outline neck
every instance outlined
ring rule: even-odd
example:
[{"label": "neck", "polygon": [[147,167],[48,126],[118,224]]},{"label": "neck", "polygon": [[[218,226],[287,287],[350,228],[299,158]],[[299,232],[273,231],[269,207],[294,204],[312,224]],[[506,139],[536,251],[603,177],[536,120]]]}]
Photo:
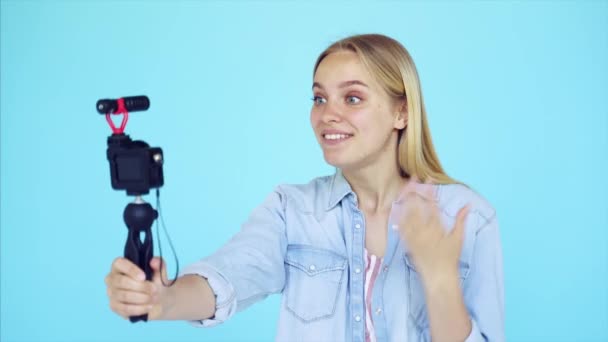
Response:
[{"label": "neck", "polygon": [[396,160],[396,151],[393,153],[384,153],[384,156],[375,162],[362,167],[343,169],[342,172],[344,176],[357,196],[359,208],[364,211],[371,214],[380,213],[390,211],[392,204],[397,198],[401,190],[408,180],[400,175],[399,166]]}]

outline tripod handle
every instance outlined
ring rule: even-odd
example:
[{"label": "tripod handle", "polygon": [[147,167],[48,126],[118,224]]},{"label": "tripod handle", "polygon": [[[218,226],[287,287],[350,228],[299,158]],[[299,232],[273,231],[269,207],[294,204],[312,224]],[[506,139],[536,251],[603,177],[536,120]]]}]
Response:
[{"label": "tripod handle", "polygon": [[[143,270],[146,276],[146,280],[151,281],[153,276],[153,271],[150,265],[150,260],[152,259],[153,245],[150,231],[145,232],[146,237],[143,243],[142,243],[138,232],[134,230],[129,230],[129,236],[125,245],[125,257],[136,265],[142,270]],[[133,323],[140,321],[147,321],[147,314],[136,316],[130,316],[130,321]]]},{"label": "tripod handle", "polygon": [[[129,203],[125,209],[124,214],[125,222],[129,230],[124,252],[124,256],[145,272],[146,280],[151,281],[153,276],[153,271],[150,265],[150,262],[153,256],[153,242],[151,228],[152,224],[158,215],[157,211],[152,208],[149,203]],[[149,315],[145,314],[137,316],[131,316],[129,320],[133,323],[140,321],[147,321]],[[141,240],[141,233],[145,234],[144,241]]]}]

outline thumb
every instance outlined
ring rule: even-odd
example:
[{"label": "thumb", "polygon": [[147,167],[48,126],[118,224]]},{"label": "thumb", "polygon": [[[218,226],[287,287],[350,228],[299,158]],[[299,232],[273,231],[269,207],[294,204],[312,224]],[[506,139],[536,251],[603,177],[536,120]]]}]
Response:
[{"label": "thumb", "polygon": [[167,284],[168,283],[167,272],[167,266],[163,258],[157,257],[153,257],[150,262],[150,265],[153,271],[153,277],[152,281],[155,283],[163,284]]},{"label": "thumb", "polygon": [[454,228],[450,234],[453,239],[455,239],[457,244],[460,245],[464,238],[465,227],[465,223],[466,217],[470,210],[470,205],[468,204],[459,210],[456,218]]}]

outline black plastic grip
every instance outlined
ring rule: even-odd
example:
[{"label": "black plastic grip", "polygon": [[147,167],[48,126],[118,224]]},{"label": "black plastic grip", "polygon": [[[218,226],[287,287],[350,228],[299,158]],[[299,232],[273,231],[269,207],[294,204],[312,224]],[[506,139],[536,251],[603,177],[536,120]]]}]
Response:
[{"label": "black plastic grip", "polygon": [[[158,212],[148,203],[131,203],[126,206],[123,215],[124,220],[128,228],[128,237],[125,244],[124,256],[145,272],[146,280],[151,281],[153,277],[153,271],[150,265],[150,262],[153,256],[153,243],[151,227],[153,223],[158,217]],[[148,314],[136,316],[131,316],[130,321],[134,323],[140,321],[148,321]],[[145,234],[144,241],[141,240],[141,233]]]}]

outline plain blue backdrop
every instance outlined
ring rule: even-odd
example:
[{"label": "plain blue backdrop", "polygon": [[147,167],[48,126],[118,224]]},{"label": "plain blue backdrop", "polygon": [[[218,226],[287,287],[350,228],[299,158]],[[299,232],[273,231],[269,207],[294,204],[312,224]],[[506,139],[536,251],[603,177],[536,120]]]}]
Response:
[{"label": "plain blue backdrop", "polygon": [[[149,112],[132,114],[126,132],[165,150],[165,185],[161,192],[165,220],[183,266],[211,253],[237,231],[250,212],[279,183],[300,183],[335,171],[325,163],[309,124],[312,68],[317,55],[330,43],[349,34],[376,32],[395,37],[409,49],[419,69],[434,142],[444,167],[451,176],[470,184],[493,204],[498,212],[504,251],[507,340],[512,341],[608,341],[608,1],[374,2],[296,2],[88,1],[1,1],[1,314],[0,341],[200,341],[273,340],[280,298],[275,295],[241,313],[220,327],[198,330],[183,322],[128,323],[110,311],[103,281],[113,259],[121,254],[126,235],[121,212],[130,199],[124,193],[112,191],[105,151],[109,129],[103,116],[96,114],[95,103],[100,98],[145,94],[152,100]],[[167,244],[163,253],[171,261]]]}]

